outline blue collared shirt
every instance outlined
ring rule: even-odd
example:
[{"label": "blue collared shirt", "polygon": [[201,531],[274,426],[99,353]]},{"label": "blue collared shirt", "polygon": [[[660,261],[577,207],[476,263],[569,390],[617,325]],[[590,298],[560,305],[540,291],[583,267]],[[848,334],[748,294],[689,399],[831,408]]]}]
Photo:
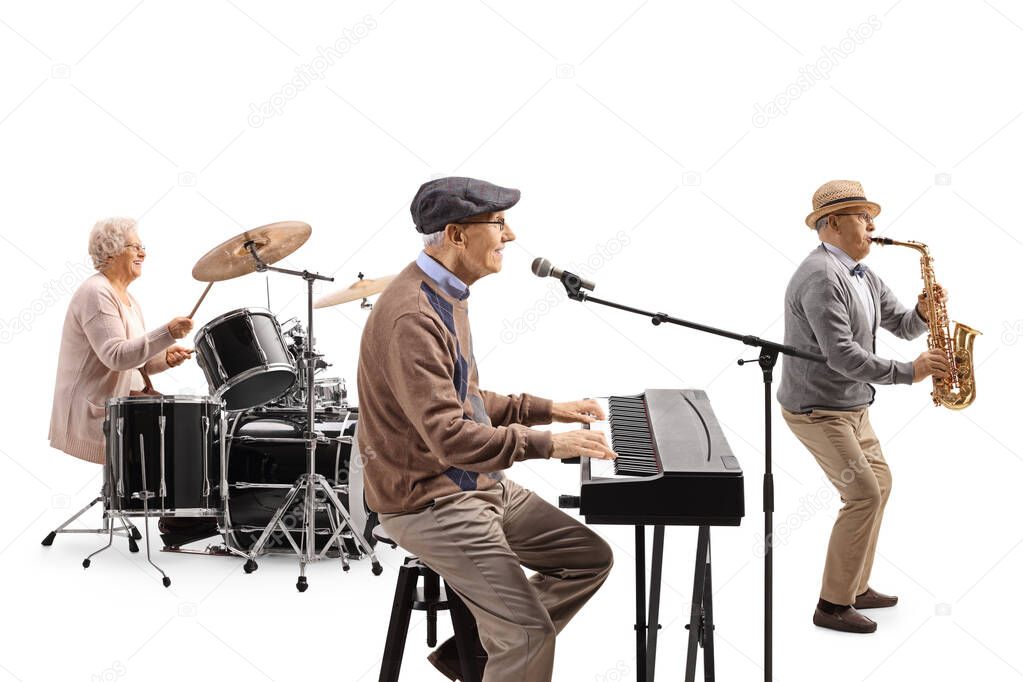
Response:
[{"label": "blue collared shirt", "polygon": [[469,289],[467,285],[436,260],[427,254],[424,249],[418,256],[416,262],[417,266],[452,298],[460,301],[466,299],[469,295]]},{"label": "blue collared shirt", "polygon": [[844,270],[849,278],[872,325],[876,324],[876,314],[873,297],[865,278],[852,274],[852,270],[859,264],[840,248],[826,242],[822,242],[822,246]]}]

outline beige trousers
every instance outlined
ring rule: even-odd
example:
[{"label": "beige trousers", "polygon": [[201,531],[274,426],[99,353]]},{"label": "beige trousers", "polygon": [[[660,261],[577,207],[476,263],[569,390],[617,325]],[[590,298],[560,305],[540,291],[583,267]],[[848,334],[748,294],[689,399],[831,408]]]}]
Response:
[{"label": "beige trousers", "polygon": [[869,420],[867,408],[849,411],[815,410],[808,414],[797,414],[782,410],[783,416],[790,429],[812,454],[840,495],[843,505],[838,514],[831,533],[822,581],[821,599],[837,604],[853,604],[856,596],[867,590],[884,510],[891,488],[891,474]]},{"label": "beige trousers", "polygon": [[[590,529],[507,478],[490,490],[463,492],[439,498],[432,507],[412,513],[379,515],[382,527],[401,546],[443,577],[446,583],[460,595],[476,619],[482,643],[488,655],[483,682],[549,682],[552,678],[555,637],[605,581],[613,562],[611,547]],[[527,581],[522,566],[538,572]]]}]

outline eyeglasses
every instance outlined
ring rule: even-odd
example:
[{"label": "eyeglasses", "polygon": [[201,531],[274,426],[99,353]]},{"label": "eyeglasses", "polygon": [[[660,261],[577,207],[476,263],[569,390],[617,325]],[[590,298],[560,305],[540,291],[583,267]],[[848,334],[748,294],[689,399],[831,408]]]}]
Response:
[{"label": "eyeglasses", "polygon": [[142,252],[146,251],[146,247],[144,245],[136,243],[130,243],[125,245],[126,249],[127,247],[133,248],[137,252]]},{"label": "eyeglasses", "polygon": [[868,223],[872,224],[874,221],[872,216],[867,212],[859,212],[855,213],[834,213],[831,215],[846,216],[850,216],[859,217],[864,223]]},{"label": "eyeglasses", "polygon": [[503,218],[498,218],[500,219],[489,221],[460,221],[456,223],[461,225],[482,224],[492,224],[499,225],[501,230],[505,229],[506,223]]}]

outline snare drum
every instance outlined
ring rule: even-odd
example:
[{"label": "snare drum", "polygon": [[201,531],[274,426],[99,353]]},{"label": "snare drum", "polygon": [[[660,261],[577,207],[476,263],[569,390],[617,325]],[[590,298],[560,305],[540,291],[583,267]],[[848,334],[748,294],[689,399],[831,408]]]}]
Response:
[{"label": "snare drum", "polygon": [[224,400],[228,411],[239,411],[265,404],[285,393],[296,381],[296,370],[292,356],[287,350],[278,321],[267,309],[247,308],[232,311],[218,317],[201,328],[195,336],[196,357],[205,375],[212,394]]},{"label": "snare drum", "polygon": [[210,516],[222,514],[221,475],[225,428],[221,401],[205,396],[164,395],[114,398],[107,401],[104,428],[106,435],[106,462],[104,466],[104,489],[108,509],[130,516],[158,515],[191,516]]}]

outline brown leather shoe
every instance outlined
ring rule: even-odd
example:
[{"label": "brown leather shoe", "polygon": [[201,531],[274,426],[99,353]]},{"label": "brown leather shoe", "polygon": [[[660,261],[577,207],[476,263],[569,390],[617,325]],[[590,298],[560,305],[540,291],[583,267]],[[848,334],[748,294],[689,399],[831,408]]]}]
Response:
[{"label": "brown leather shoe", "polygon": [[885,608],[895,606],[898,601],[898,597],[882,594],[869,587],[863,594],[857,596],[853,605],[857,609]]},{"label": "brown leather shoe", "polygon": [[818,608],[814,611],[813,622],[817,626],[843,632],[863,634],[876,632],[877,623],[858,612],[855,607],[850,607],[833,614],[829,614]]}]

